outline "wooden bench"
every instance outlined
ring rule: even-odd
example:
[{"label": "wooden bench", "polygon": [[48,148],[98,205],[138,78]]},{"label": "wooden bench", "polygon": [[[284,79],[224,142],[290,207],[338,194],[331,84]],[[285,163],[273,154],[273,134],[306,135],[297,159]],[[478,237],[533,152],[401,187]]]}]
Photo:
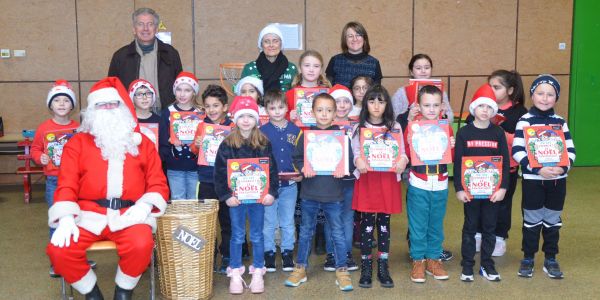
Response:
[{"label": "wooden bench", "polygon": [[32,158],[30,153],[30,149],[32,142],[28,137],[26,139],[17,143],[18,147],[24,147],[24,154],[18,154],[17,157],[18,160],[24,160],[24,166],[17,168],[16,174],[23,176],[24,194],[24,200],[27,205],[30,201],[32,196],[31,187],[31,174],[43,174],[43,167],[31,166]]}]

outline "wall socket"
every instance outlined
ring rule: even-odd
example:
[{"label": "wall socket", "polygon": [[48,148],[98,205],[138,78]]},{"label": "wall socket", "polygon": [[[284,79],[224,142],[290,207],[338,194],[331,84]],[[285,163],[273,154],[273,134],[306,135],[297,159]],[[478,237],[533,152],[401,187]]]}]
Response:
[{"label": "wall socket", "polygon": [[13,50],[13,56],[16,57],[25,57],[26,55],[26,50]]},{"label": "wall socket", "polygon": [[558,45],[558,49],[561,50],[565,50],[566,48],[566,43],[562,42],[561,41]]}]

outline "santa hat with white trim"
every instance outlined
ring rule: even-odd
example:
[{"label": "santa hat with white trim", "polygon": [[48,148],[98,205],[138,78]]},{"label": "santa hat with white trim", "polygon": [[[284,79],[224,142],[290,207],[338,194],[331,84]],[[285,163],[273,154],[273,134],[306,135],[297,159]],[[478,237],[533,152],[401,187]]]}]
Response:
[{"label": "santa hat with white trim", "polygon": [[137,79],[132,82],[131,83],[129,87],[129,96],[132,101],[134,98],[135,92],[136,92],[138,88],[144,87],[151,91],[153,95],[152,94],[151,102],[151,106],[153,106],[156,101],[156,91],[152,84],[146,80],[142,79]]},{"label": "santa hat with white trim", "polygon": [[476,107],[482,104],[489,105],[493,109],[493,113],[492,117],[496,115],[498,111],[498,107],[496,98],[493,90],[491,86],[486,83],[479,88],[475,93],[472,98],[471,102],[469,106],[469,111],[473,116]]},{"label": "santa hat with white trim", "polygon": [[199,85],[198,80],[195,75],[189,72],[182,71],[179,74],[176,78],[173,85],[173,94],[175,94],[176,90],[176,89],[179,85],[184,83],[190,85],[194,91],[197,96],[199,92]]},{"label": "santa hat with white trim", "polygon": [[71,102],[73,109],[77,103],[76,97],[72,87],[69,82],[63,79],[59,79],[55,81],[53,86],[48,93],[47,98],[47,105],[50,109],[51,102],[54,97],[59,96],[65,96],[69,98]]},{"label": "santa hat with white trim", "polygon": [[141,137],[139,124],[137,121],[137,117],[133,103],[129,96],[129,94],[118,77],[107,77],[97,82],[93,85],[87,98],[88,102],[88,108],[92,107],[101,102],[119,101],[127,107],[133,118],[136,124],[134,131],[134,140],[136,145],[141,144]]},{"label": "santa hat with white trim", "polygon": [[255,87],[261,95],[264,95],[263,81],[259,78],[255,76],[251,75],[244,77],[237,82],[235,86],[235,94],[239,96],[241,95],[241,90],[243,86],[244,85],[248,83]]},{"label": "santa hat with white trim", "polygon": [[347,98],[354,103],[354,99],[353,99],[351,91],[345,86],[340,84],[336,84],[331,88],[329,90],[329,94],[335,99],[337,99],[343,97]]},{"label": "santa hat with white trim", "polygon": [[233,116],[233,118],[235,124],[241,115],[245,114],[249,114],[256,119],[257,123],[259,120],[258,105],[254,99],[250,97],[246,96],[236,96],[231,106],[230,111]]}]

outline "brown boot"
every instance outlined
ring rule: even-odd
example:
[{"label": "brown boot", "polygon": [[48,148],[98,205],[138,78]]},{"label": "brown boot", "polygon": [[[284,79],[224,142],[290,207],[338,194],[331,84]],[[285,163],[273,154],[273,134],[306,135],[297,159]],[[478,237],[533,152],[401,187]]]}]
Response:
[{"label": "brown boot", "polygon": [[449,277],[443,266],[443,264],[440,259],[435,260],[431,259],[427,259],[427,262],[426,273],[433,276],[436,280],[447,280]]},{"label": "brown boot", "polygon": [[423,283],[426,281],[425,274],[425,260],[413,260],[413,267],[411,273],[411,280],[414,282],[419,283]]}]

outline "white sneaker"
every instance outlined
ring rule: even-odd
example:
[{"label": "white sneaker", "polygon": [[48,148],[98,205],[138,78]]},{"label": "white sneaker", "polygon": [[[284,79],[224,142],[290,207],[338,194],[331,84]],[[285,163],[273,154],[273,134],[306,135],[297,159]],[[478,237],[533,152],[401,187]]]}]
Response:
[{"label": "white sneaker", "polygon": [[482,233],[476,233],[474,237],[475,237],[475,246],[476,252],[480,252],[482,239],[481,234]]},{"label": "white sneaker", "polygon": [[497,257],[502,256],[505,254],[506,250],[506,242],[504,239],[504,238],[496,236],[496,241],[494,250],[492,254],[493,257]]}]

